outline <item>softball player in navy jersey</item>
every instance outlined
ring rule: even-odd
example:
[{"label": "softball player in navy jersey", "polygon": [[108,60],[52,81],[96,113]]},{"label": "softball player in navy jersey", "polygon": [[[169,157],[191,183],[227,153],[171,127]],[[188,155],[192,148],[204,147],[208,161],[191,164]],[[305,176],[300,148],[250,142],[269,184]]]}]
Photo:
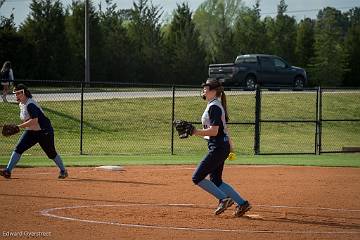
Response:
[{"label": "softball player in navy jersey", "polygon": [[20,128],[26,128],[19,140],[13,152],[6,168],[0,171],[0,175],[6,178],[10,178],[12,170],[20,159],[22,154],[37,143],[39,143],[41,147],[48,157],[54,161],[60,170],[59,179],[63,179],[69,176],[61,158],[55,150],[54,139],[54,131],[50,121],[45,115],[41,107],[32,99],[32,95],[26,86],[22,84],[20,84],[14,87],[14,92],[16,96],[16,100],[19,102],[20,112],[20,118],[23,122],[17,126]]},{"label": "softball player in navy jersey", "polygon": [[[234,216],[239,217],[243,216],[248,211],[251,209],[250,203],[242,198],[231,186],[222,180],[222,174],[224,166],[224,163],[229,154],[232,143],[231,143],[226,124],[228,118],[226,106],[226,98],[223,87],[219,81],[215,79],[208,79],[204,85],[203,83],[203,99],[208,101],[207,106],[202,116],[201,122],[202,120],[203,129],[198,129],[194,130],[193,135],[204,137],[208,143],[208,153],[199,164],[193,175],[192,179],[194,183],[215,197],[219,200],[219,204],[215,211],[215,215],[218,215],[222,213],[235,202],[237,205],[235,209]],[[209,174],[210,180],[206,179]]]}]

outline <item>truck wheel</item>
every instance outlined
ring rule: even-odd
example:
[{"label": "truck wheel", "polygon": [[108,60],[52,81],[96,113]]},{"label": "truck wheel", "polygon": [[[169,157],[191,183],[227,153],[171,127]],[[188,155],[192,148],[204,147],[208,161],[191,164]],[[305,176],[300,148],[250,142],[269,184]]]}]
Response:
[{"label": "truck wheel", "polygon": [[296,77],[294,83],[294,90],[303,90],[304,86],[304,79],[301,77]]},{"label": "truck wheel", "polygon": [[251,76],[250,76],[246,78],[245,83],[245,89],[248,90],[255,90],[256,86],[256,81],[255,77]]}]

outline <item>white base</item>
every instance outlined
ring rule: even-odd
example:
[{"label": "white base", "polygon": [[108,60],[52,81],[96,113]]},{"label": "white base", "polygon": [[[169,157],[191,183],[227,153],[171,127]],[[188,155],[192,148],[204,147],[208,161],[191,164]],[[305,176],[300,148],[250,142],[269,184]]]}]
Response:
[{"label": "white base", "polygon": [[125,169],[123,167],[119,166],[112,166],[109,165],[105,166],[100,166],[95,168],[101,170],[114,171],[124,171]]},{"label": "white base", "polygon": [[265,219],[261,216],[257,214],[247,214],[243,216],[250,219],[257,219],[261,220]]}]

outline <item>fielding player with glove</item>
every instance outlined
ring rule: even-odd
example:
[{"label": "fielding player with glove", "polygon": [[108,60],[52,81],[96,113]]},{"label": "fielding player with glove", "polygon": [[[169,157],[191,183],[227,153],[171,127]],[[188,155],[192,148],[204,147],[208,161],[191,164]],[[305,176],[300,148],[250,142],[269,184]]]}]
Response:
[{"label": "fielding player with glove", "polygon": [[19,132],[21,127],[25,129],[22,135],[12,154],[6,169],[0,171],[0,175],[6,178],[11,178],[11,173],[24,152],[33,146],[38,143],[49,158],[53,160],[60,170],[59,179],[65,179],[68,175],[61,158],[55,150],[54,139],[54,132],[50,120],[45,115],[41,107],[32,99],[32,95],[26,86],[22,84],[20,84],[14,87],[14,92],[16,96],[16,99],[19,103],[21,124],[17,125],[5,125],[1,133],[5,136],[10,136]]},{"label": "fielding player with glove", "polygon": [[[209,79],[202,85],[203,89],[202,98],[207,101],[207,106],[201,118],[203,129],[196,129],[187,123],[179,122],[177,125],[174,121],[175,128],[179,131],[179,136],[182,138],[193,135],[202,137],[206,139],[208,143],[208,153],[199,164],[193,174],[192,180],[197,185],[212,195],[220,201],[214,213],[218,215],[222,213],[235,202],[237,205],[235,209],[234,216],[239,217],[243,216],[248,211],[251,209],[250,203],[241,197],[237,191],[231,186],[222,180],[222,174],[225,160],[228,158],[232,144],[227,129],[227,125],[228,117],[226,105],[226,98],[223,87],[219,81],[215,79]],[[210,180],[206,179],[209,174]]]}]

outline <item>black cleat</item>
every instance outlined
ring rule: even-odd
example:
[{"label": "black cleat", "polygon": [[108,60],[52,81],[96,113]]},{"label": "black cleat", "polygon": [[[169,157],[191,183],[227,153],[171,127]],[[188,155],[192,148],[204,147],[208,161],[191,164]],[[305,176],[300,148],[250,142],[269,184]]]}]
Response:
[{"label": "black cleat", "polygon": [[58,179],[64,179],[68,177],[68,173],[65,169],[65,171],[60,171],[60,173],[58,177]]},{"label": "black cleat", "polygon": [[243,216],[246,212],[250,210],[252,207],[248,201],[245,201],[245,203],[241,205],[236,206],[234,214],[235,217],[239,217]]},{"label": "black cleat", "polygon": [[0,170],[0,176],[4,176],[2,177],[9,179],[11,178],[11,173],[9,171],[5,170]]},{"label": "black cleat", "polygon": [[214,213],[216,214],[214,215],[218,215],[222,213],[228,208],[234,204],[234,201],[230,198],[226,198],[221,200],[220,199],[219,204],[217,208]]}]

